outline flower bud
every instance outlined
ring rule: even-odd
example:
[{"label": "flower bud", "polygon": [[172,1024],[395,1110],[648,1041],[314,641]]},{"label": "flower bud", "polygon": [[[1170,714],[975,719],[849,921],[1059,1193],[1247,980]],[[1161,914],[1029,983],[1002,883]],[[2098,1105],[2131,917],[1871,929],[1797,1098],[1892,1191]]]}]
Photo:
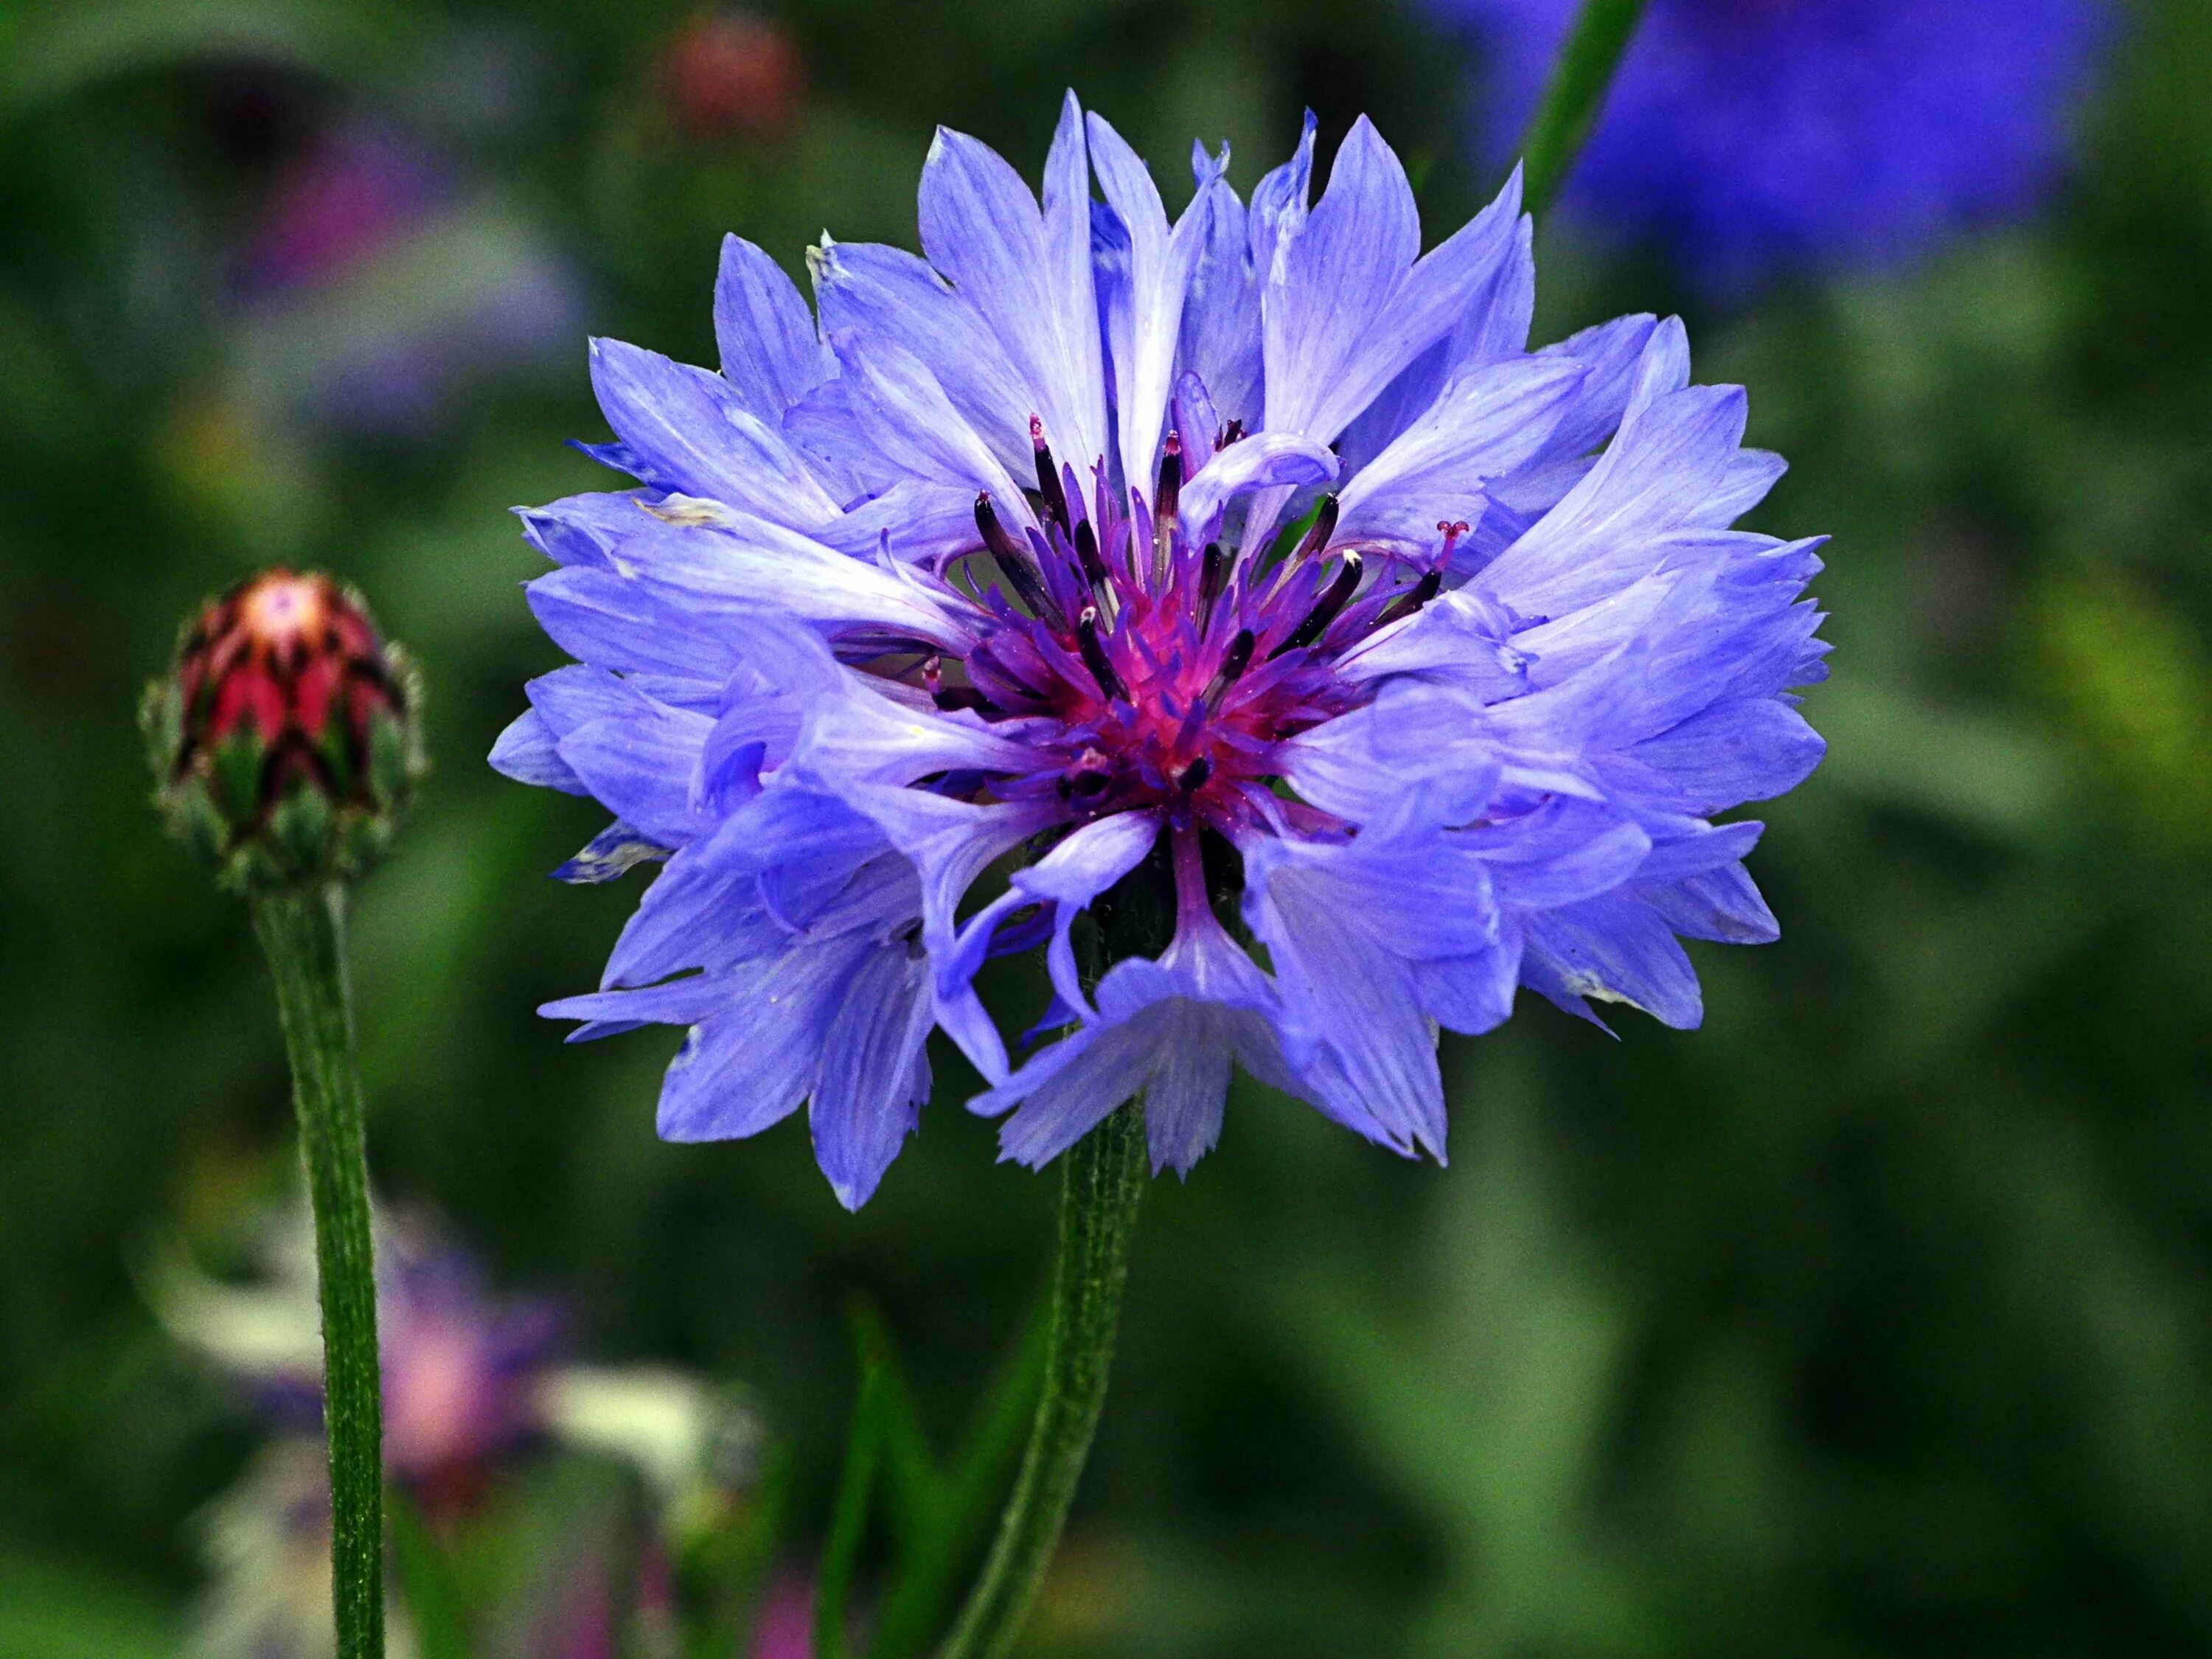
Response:
[{"label": "flower bud", "polygon": [[223,885],[244,890],[356,876],[384,851],[425,767],[418,726],[419,679],[404,653],[382,641],[359,598],[320,573],[297,575],[280,568],[250,579],[204,608],[183,634],[173,672],[149,686],[141,711],[157,781],[156,799],[177,836],[216,866]]},{"label": "flower bud", "polygon": [[704,143],[732,137],[773,138],[789,130],[805,97],[805,71],[796,42],[782,27],[745,10],[702,14],[670,37],[662,52],[661,77],[665,102],[685,138]]}]

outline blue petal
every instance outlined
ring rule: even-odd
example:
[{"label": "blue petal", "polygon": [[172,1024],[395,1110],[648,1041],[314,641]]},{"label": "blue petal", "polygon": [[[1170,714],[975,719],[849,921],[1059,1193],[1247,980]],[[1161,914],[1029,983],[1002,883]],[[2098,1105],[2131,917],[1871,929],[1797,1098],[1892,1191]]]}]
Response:
[{"label": "blue petal", "polygon": [[553,878],[571,884],[599,884],[617,879],[640,864],[669,857],[671,849],[654,842],[628,823],[617,821],[605,830],[575,855],[551,872]]},{"label": "blue petal", "polygon": [[576,794],[588,794],[589,789],[558,754],[554,733],[534,708],[520,715],[503,730],[489,755],[489,763],[495,769],[516,781]]},{"label": "blue petal", "polygon": [[1780,936],[1779,925],[1741,864],[1731,864],[1662,885],[1638,884],[1636,892],[1677,935],[1733,944],[1771,944]]},{"label": "blue petal", "polygon": [[1249,264],[1255,280],[1263,289],[1276,280],[1278,259],[1305,226],[1317,123],[1310,108],[1304,112],[1298,142],[1290,159],[1266,174],[1254,191],[1249,216]]},{"label": "blue petal", "polygon": [[994,152],[971,137],[940,127],[924,167],[919,198],[921,237],[926,254],[988,320],[1029,393],[1032,406],[1014,412],[1018,420],[1037,414],[1060,458],[1083,467],[1105,454],[1103,369],[1091,259],[1090,192],[1079,108],[1069,94],[1047,163],[1044,213],[1015,171]]},{"label": "blue petal", "polygon": [[802,457],[777,430],[745,409],[734,388],[720,376],[615,340],[594,339],[591,350],[592,379],[602,410],[635,459],[628,463],[645,481],[662,489],[723,501],[776,523],[799,529],[817,526],[834,516],[837,505],[816,481]]},{"label": "blue petal", "polygon": [[1350,400],[1338,390],[1367,332],[1384,324],[1394,296],[1419,252],[1419,224],[1412,191],[1395,155],[1364,115],[1354,125],[1337,152],[1323,198],[1275,250],[1273,261],[1261,272],[1268,428],[1297,430],[1327,442],[1418,352],[1419,346]]},{"label": "blue petal", "polygon": [[1695,973],[1664,919],[1632,895],[1612,894],[1563,909],[1528,915],[1523,975],[1532,986],[1572,1012],[1587,1012],[1572,1006],[1578,998],[1616,1001],[1637,1006],[1674,1029],[1692,1030],[1702,1021],[1702,1000]]},{"label": "blue petal", "polygon": [[[1184,217],[1205,213],[1182,317],[1178,359],[1207,389],[1222,422],[1237,418],[1249,429],[1259,427],[1262,413],[1259,299],[1254,277],[1245,209],[1224,179],[1217,173],[1204,181]],[[1203,447],[1193,448],[1186,434],[1186,453],[1203,457],[1216,434],[1209,429]]]},{"label": "blue petal", "polygon": [[785,411],[834,369],[817,337],[813,318],[795,285],[772,258],[755,245],[732,234],[724,239],[714,300],[714,319],[722,373],[744,409],[771,428],[780,428]]},{"label": "blue petal", "polygon": [[1021,491],[999,456],[956,408],[924,361],[889,337],[836,330],[830,337],[845,374],[841,385],[852,435],[872,449],[899,477],[989,493],[1006,515],[1026,514]]},{"label": "blue petal", "polygon": [[[631,597],[622,608],[633,613],[649,612],[658,630],[680,635],[697,629],[703,614],[773,609],[820,625],[869,625],[951,644],[964,643],[973,625],[973,606],[939,582],[904,568],[850,557],[795,530],[702,499],[672,496],[653,503],[617,497],[580,498],[590,505],[579,510],[612,518],[606,528],[627,576],[665,603],[648,608],[641,596]],[[531,589],[607,593],[608,573],[572,568],[537,579]],[[634,665],[674,668],[684,658],[664,652],[663,659]]]},{"label": "blue petal", "polygon": [[985,318],[916,254],[885,245],[825,241],[809,257],[825,333],[884,340],[921,362],[965,423],[1006,468],[1027,469],[1031,452],[1026,422],[1034,399]]},{"label": "blue petal", "polygon": [[[1408,955],[1449,960],[1497,942],[1497,921],[1480,862],[1431,842],[1426,857],[1376,852],[1364,836],[1351,846],[1334,848],[1266,841],[1246,851],[1245,917],[1274,964],[1287,1016],[1283,1032],[1290,1059],[1310,1086],[1349,1115],[1353,1105],[1401,1150],[1419,1146],[1442,1159],[1445,1145],[1444,1108],[1433,1036],[1422,1015]],[[1319,1070],[1310,1063],[1317,1054],[1330,1063]]]},{"label": "blue petal", "polygon": [[1471,368],[1446,386],[1434,403],[1364,469],[1353,477],[1341,493],[1338,536],[1346,540],[1377,540],[1425,552],[1437,547],[1439,521],[1479,520],[1487,506],[1485,481],[1513,472],[1540,453],[1553,428],[1580,393],[1588,369],[1570,361],[1524,357]]},{"label": "blue petal", "polygon": [[1268,431],[1241,440],[1218,453],[1182,487],[1178,519],[1187,540],[1200,545],[1214,538],[1225,505],[1241,494],[1265,489],[1287,489],[1326,483],[1336,475],[1336,459],[1325,444],[1293,432]]},{"label": "blue petal", "polygon": [[544,1018],[620,1024],[631,1030],[647,1024],[694,1024],[724,1011],[732,997],[729,981],[702,975],[641,989],[605,991],[562,999],[542,1005],[537,1012]]},{"label": "blue petal", "polygon": [[594,665],[623,672],[662,672],[721,681],[737,670],[735,650],[698,617],[659,600],[635,584],[605,570],[570,567],[527,583],[526,592],[532,613],[554,641],[570,654]]},{"label": "blue petal", "polygon": [[691,779],[712,723],[696,714],[654,708],[631,716],[592,720],[577,727],[560,738],[559,753],[599,802],[661,847],[682,847],[712,826],[712,821],[696,809],[691,799]]},{"label": "blue petal", "polygon": [[1413,984],[1424,1011],[1445,1028],[1469,1036],[1484,1034],[1505,1022],[1512,1011],[1522,959],[1522,932],[1517,923],[1503,932],[1499,943],[1462,957],[1413,964]]},{"label": "blue petal", "polygon": [[1204,203],[1194,203],[1171,232],[1158,191],[1143,163],[1114,130],[1097,115],[1087,117],[1091,158],[1107,199],[1129,237],[1129,329],[1125,341],[1116,341],[1114,370],[1123,477],[1128,488],[1152,494],[1187,290],[1211,212]]},{"label": "blue petal", "polygon": [[1397,376],[1474,308],[1519,242],[1520,181],[1517,171],[1492,204],[1418,263],[1419,222],[1409,185],[1395,155],[1363,116],[1338,151],[1325,197],[1271,272],[1261,273],[1268,427],[1289,427],[1332,441]]},{"label": "blue petal", "polygon": [[683,1142],[741,1138],[758,1133],[790,1115],[811,1091],[822,1065],[830,1026],[858,967],[875,948],[864,939],[847,939],[826,946],[804,946],[743,966],[728,976],[732,997],[723,1011],[696,1025],[666,1073],[659,1108],[659,1133],[666,1140]]},{"label": "blue petal", "polygon": [[1662,778],[1684,811],[1701,816],[1746,802],[1771,799],[1794,788],[1816,769],[1826,752],[1826,744],[1796,710],[1771,697],[1717,706],[1629,751],[1638,763]]},{"label": "blue petal", "polygon": [[902,941],[871,951],[851,976],[840,1008],[825,1033],[821,1070],[809,1111],[817,1160],[843,1207],[855,1211],[870,1197],[917,1121],[930,1085],[922,1047],[933,1024],[926,962],[910,953]]}]

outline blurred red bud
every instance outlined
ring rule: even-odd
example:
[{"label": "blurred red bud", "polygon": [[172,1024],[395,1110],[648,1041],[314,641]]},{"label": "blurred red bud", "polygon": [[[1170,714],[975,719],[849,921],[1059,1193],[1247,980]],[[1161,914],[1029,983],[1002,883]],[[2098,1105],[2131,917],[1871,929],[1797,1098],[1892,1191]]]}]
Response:
[{"label": "blurred red bud", "polygon": [[805,94],[804,66],[796,44],[781,26],[750,13],[732,10],[700,15],[670,38],[660,64],[663,88],[675,123],[686,137],[701,143],[731,137],[767,137],[780,135],[793,122]]}]

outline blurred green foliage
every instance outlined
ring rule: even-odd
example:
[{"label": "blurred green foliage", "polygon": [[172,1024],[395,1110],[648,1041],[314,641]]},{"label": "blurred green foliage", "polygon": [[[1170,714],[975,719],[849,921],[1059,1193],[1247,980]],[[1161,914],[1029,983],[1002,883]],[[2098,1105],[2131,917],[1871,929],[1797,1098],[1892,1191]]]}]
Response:
[{"label": "blurred green foliage", "polygon": [[[1808,701],[1832,758],[1771,820],[1753,865],[1786,930],[1771,949],[1698,951],[1709,1021],[1686,1036],[1627,1015],[1617,1042],[1534,1005],[1493,1039],[1448,1042],[1454,1165],[1403,1165],[1271,1097],[1239,1093],[1221,1149],[1147,1206],[1115,1395],[1036,1649],[1073,1655],[2187,1653],[2212,1645],[2212,14],[2193,0],[2154,0],[2131,17],[2069,194],[2042,226],[1959,247],[1918,271],[1704,312],[1657,267],[1543,234],[1541,335],[1628,309],[1684,309],[1705,377],[1750,386],[1755,438],[1794,462],[1760,527],[1830,532],[1835,678]],[[266,560],[318,563],[358,582],[429,675],[437,776],[398,856],[360,896],[359,991],[379,1178],[477,1239],[501,1281],[568,1295],[588,1352],[672,1359],[752,1384],[793,1450],[794,1561],[819,1549],[855,1382],[842,1310],[856,1290],[882,1306],[942,1444],[1012,1349],[1047,1243],[1051,1182],[998,1164],[949,1052],[922,1132],[861,1216],[837,1210],[794,1123],[749,1145],[670,1148],[650,1133],[665,1033],[565,1051],[533,1006],[592,982],[632,891],[559,889],[543,874],[599,828],[591,807],[496,780],[480,759],[553,653],[515,592],[535,567],[504,511],[592,483],[564,437],[601,435],[583,374],[584,328],[707,360],[715,243],[736,228],[793,264],[817,234],[911,242],[911,191],[934,121],[973,130],[1033,170],[1068,82],[1139,143],[1177,202],[1188,137],[1232,138],[1243,185],[1288,146],[1302,100],[1334,136],[1363,108],[1413,161],[1433,230],[1491,186],[1456,159],[1456,70],[1408,19],[1375,4],[825,0],[784,16],[806,64],[806,96],[782,131],[702,140],[670,113],[664,59],[685,8],[484,0],[59,0],[0,10],[0,1654],[173,1654],[198,1570],[193,1518],[242,1467],[251,1419],[157,1333],[129,1276],[134,1254],[257,1193],[287,1131],[282,1048],[244,921],[154,829],[131,708],[188,605]],[[239,261],[300,123],[385,122],[442,158],[453,179],[436,239],[270,318],[240,297]],[[366,434],[302,416],[296,390],[328,340],[425,313],[512,264],[526,246],[576,273],[580,337],[550,364],[477,374],[419,419]],[[280,107],[273,133],[237,114],[247,93]]]}]

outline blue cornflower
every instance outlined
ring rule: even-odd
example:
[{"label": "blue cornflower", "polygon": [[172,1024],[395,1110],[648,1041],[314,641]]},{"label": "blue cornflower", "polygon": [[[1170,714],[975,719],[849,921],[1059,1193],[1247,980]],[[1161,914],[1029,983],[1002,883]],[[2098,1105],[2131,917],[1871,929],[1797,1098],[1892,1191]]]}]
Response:
[{"label": "blue cornflower", "polygon": [[[1779,270],[1881,267],[1919,253],[1961,226],[2018,218],[2043,198],[2065,159],[2069,118],[2110,21],[2100,0],[1651,0],[1565,194],[1567,202],[1597,219],[1665,244],[1680,264],[1713,289],[1737,292]],[[1431,15],[1486,47],[1490,68],[1482,112],[1490,154],[1503,157],[1534,104],[1580,0],[1425,0]]]},{"label": "blue cornflower", "polygon": [[[1778,457],[1742,447],[1743,392],[1692,386],[1680,324],[1631,316],[1529,352],[1534,264],[1517,185],[1427,254],[1400,162],[1363,118],[1310,208],[1314,128],[1243,204],[1201,149],[1194,200],[1172,225],[1141,162],[1070,94],[1048,160],[1042,206],[1004,161],[971,137],[940,131],[921,176],[925,254],[827,241],[810,255],[817,314],[760,249],[730,238],[716,297],[720,374],[602,340],[592,368],[616,441],[595,452],[638,484],[525,512],[526,534],[560,568],[529,585],[539,621],[580,662],[540,678],[493,761],[514,777],[594,796],[618,818],[566,872],[586,880],[665,856],[593,994],[550,1005],[587,1036],[659,1021],[691,1028],[660,1097],[660,1132],[677,1140],[750,1135],[808,1103],[818,1162],[848,1206],[872,1193],[930,1091],[924,1039],[941,1028],[987,1078],[1006,1156],[1041,1164],[1140,1092],[1154,1164],[1184,1170],[1216,1140],[1232,1064],[1401,1152],[1446,1146],[1435,1028],[1480,1033],[1505,1019],[1521,984],[1584,1015],[1590,998],[1635,1004],[1677,1028],[1698,1023],[1698,986],[1676,936],[1763,942],[1777,927],[1740,862],[1760,830],[1710,816],[1791,788],[1823,752],[1786,690],[1821,678],[1814,545],[1729,530],[1783,471]],[[1060,1035],[1017,1069],[972,984],[987,957],[1042,949]],[[1085,986],[1073,932],[1101,896],[1149,889],[1173,937]],[[968,895],[1001,861],[1018,862],[995,896]]]}]

